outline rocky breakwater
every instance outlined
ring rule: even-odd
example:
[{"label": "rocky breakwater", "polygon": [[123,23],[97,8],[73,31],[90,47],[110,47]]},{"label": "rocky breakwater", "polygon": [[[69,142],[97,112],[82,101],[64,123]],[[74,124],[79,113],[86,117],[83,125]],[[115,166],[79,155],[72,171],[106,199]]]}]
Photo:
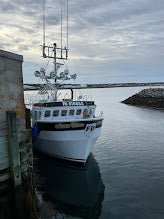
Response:
[{"label": "rocky breakwater", "polygon": [[130,97],[123,101],[121,102],[123,103],[132,105],[143,106],[151,107],[156,108],[163,108],[164,110],[164,88],[153,88],[155,89],[149,88],[151,89],[145,89],[134,95]]}]

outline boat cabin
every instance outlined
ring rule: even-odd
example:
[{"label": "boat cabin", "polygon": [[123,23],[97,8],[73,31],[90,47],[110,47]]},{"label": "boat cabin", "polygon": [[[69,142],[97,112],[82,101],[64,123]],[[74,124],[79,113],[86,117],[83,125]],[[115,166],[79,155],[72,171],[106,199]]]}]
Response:
[{"label": "boat cabin", "polygon": [[96,106],[94,103],[94,101],[62,101],[58,102],[53,102],[35,103],[33,106],[32,114],[33,120],[33,124],[34,126],[35,122],[43,121],[47,122],[49,121],[53,122],[62,121],[69,121],[82,119],[88,119],[95,118],[95,112]]}]

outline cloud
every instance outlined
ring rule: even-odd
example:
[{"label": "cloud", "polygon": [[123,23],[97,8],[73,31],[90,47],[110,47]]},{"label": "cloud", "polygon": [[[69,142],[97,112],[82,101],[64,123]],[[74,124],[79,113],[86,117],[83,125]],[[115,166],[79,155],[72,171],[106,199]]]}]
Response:
[{"label": "cloud", "polygon": [[[72,71],[80,71],[81,76],[85,78],[89,71],[92,71],[96,78],[102,79],[102,74],[109,79],[114,74],[118,77],[128,76],[140,75],[144,74],[148,77],[153,75],[161,80],[164,80],[164,75],[163,71],[164,67],[163,61],[164,57],[164,0],[104,0],[98,1],[96,0],[84,1],[69,0],[69,43],[70,49],[69,56],[70,60],[68,62]],[[13,1],[5,0],[0,0],[0,5],[1,19],[0,23],[1,27],[0,44],[0,49],[9,50],[18,53],[23,54],[25,62],[24,69],[25,80],[29,80],[29,69],[33,72],[32,67],[39,64],[45,64],[46,60],[41,61],[41,50],[40,46],[42,43],[42,1],[38,0],[26,0],[28,1],[18,0]],[[60,46],[60,0],[46,0],[46,40],[47,44],[57,42]],[[66,10],[66,1],[63,1],[63,45],[66,45],[66,30],[65,26]],[[93,79],[88,77],[88,81]],[[102,73],[100,77],[100,70]]]}]

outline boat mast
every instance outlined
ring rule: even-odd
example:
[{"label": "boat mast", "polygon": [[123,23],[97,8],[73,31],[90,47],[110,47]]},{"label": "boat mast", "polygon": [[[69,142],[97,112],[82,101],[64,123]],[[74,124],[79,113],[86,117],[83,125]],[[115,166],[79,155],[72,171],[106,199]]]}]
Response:
[{"label": "boat mast", "polygon": [[[67,1],[67,50],[68,50],[68,0]],[[67,52],[67,51],[66,51],[66,52]]]},{"label": "boat mast", "polygon": [[[67,10],[66,9],[67,16],[66,14],[67,20],[67,44],[63,49],[63,1],[61,0],[61,26],[60,47],[58,47],[56,43],[53,43],[53,46],[47,46],[45,42],[45,0],[43,0],[43,46],[42,44],[43,50],[43,57],[46,58],[53,59],[54,69],[54,76],[55,74],[54,80],[56,84],[58,78],[59,79],[61,78],[58,75],[58,70],[61,64],[62,63],[57,63],[57,60],[67,60],[68,58],[68,0],[67,1],[67,6],[66,4]],[[52,57],[50,51],[53,51],[53,55]],[[55,99],[57,99],[57,93],[55,96]]]},{"label": "boat mast", "polygon": [[62,42],[63,38],[62,40],[62,30],[63,32],[62,27],[62,22],[63,18],[62,20],[63,15],[62,4],[62,0],[61,1],[61,59],[62,57],[62,46],[63,48]]},{"label": "boat mast", "polygon": [[[54,44],[54,49],[53,47],[54,57],[54,71],[56,75],[57,73],[57,69],[56,56],[56,46],[57,46],[55,42]],[[55,77],[55,81],[56,83],[56,79]]]},{"label": "boat mast", "polygon": [[45,51],[45,0],[43,0],[43,48],[42,46],[43,50],[43,57],[46,58]]},{"label": "boat mast", "polygon": [[[62,0],[61,1],[61,28],[60,47],[58,47],[56,43],[53,44],[53,48],[52,46],[46,46],[45,41],[45,0],[43,0],[43,46],[42,44],[43,50],[43,57],[46,58],[50,58],[54,59],[54,72],[57,74],[58,67],[57,66],[58,64],[61,65],[60,63],[57,63],[57,61],[58,59],[63,60],[68,60],[68,0],[67,1],[67,33],[67,44],[63,49],[63,26],[63,4]],[[53,52],[53,56],[50,55],[50,50],[54,51]]]},{"label": "boat mast", "polygon": [[[58,71],[61,65],[65,65],[56,61],[58,60],[68,60],[68,0],[66,2],[66,13],[67,22],[66,37],[67,37],[66,41],[66,45],[67,46],[63,47],[63,6],[63,0],[59,0],[61,1],[61,27],[60,46],[58,47],[56,43],[53,43],[53,45],[46,45],[45,28],[46,21],[45,16],[45,1],[47,0],[42,0],[43,2],[43,37],[42,54],[43,58],[53,59],[54,68],[52,72],[50,72],[50,76],[46,75],[46,70],[43,68],[40,69],[40,71],[35,71],[34,73],[36,77],[40,77],[42,79],[46,80],[47,84],[50,89],[54,91],[53,96],[55,101],[56,99],[57,101],[57,94],[60,84],[56,85],[57,80],[66,81],[64,80],[76,79],[76,74],[68,75],[68,69],[66,69],[58,75]],[[56,84],[50,84],[52,83],[48,80],[50,79],[54,79],[55,83]]]}]

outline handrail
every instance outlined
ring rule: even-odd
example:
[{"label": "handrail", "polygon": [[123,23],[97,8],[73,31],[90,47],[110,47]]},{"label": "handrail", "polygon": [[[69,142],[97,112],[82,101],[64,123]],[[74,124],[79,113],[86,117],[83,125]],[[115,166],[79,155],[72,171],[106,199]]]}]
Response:
[{"label": "handrail", "polygon": [[99,116],[102,117],[103,115],[103,111],[100,111],[100,112]]}]

